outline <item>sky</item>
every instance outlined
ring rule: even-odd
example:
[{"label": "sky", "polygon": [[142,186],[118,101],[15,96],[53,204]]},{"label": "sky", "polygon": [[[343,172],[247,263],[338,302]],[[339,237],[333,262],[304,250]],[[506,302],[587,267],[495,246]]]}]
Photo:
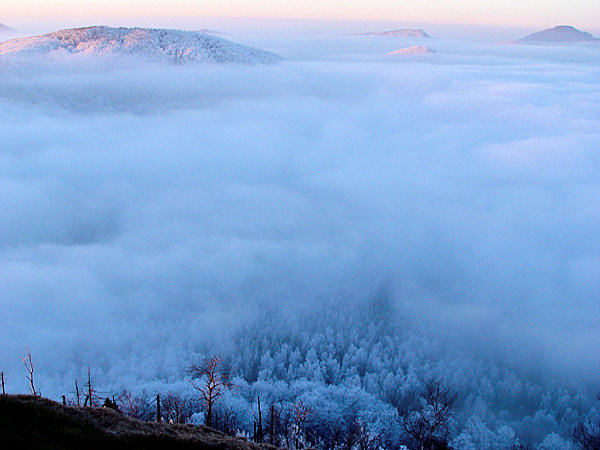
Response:
[{"label": "sky", "polygon": [[373,0],[369,2],[358,0],[333,0],[326,2],[318,0],[236,0],[220,1],[196,0],[3,0],[0,6],[0,22],[19,22],[44,19],[109,20],[125,20],[137,17],[254,17],[341,20],[380,20],[406,22],[483,24],[492,25],[538,27],[549,27],[563,24],[594,30],[600,29],[600,3],[587,0],[529,0],[521,2],[506,0],[461,0],[447,1],[443,0],[407,1]]}]

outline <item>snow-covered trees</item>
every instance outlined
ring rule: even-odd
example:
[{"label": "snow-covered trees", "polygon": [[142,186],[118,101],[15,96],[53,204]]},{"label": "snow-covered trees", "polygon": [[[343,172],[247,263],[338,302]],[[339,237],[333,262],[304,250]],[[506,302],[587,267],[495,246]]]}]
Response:
[{"label": "snow-covered trees", "polygon": [[[448,421],[447,440],[457,448],[476,448],[489,444],[493,448],[549,444],[552,432],[569,443],[574,426],[584,412],[590,408],[589,396],[563,384],[528,378],[507,367],[499,366],[492,360],[474,360],[441,345],[427,335],[402,326],[389,304],[381,299],[377,303],[371,302],[342,309],[325,306],[314,308],[289,320],[273,311],[267,316],[258,316],[238,333],[224,355],[233,372],[243,380],[246,387],[237,391],[250,405],[259,394],[267,405],[276,403],[283,426],[287,408],[300,398],[315,411],[306,422],[304,438],[312,445],[322,448],[347,448],[350,442],[358,446],[356,436],[367,430],[383,430],[380,440],[382,448],[397,448],[412,441],[402,423],[412,416],[415,427],[423,417],[418,415],[424,405],[421,398],[428,380],[435,379],[445,380],[457,396],[453,404],[453,420]],[[386,417],[384,424],[375,417]]]},{"label": "snow-covered trees", "polygon": [[546,436],[542,442],[537,448],[537,450],[571,450],[575,448],[572,443],[563,438],[556,433],[551,433]]},{"label": "snow-covered trees", "polygon": [[451,443],[451,447],[458,450],[512,450],[517,448],[518,442],[514,432],[510,426],[504,425],[493,431],[479,416],[471,416],[467,421],[464,428]]},{"label": "snow-covered trees", "polygon": [[[164,420],[182,421],[189,417],[195,423],[207,423],[223,432],[257,439],[291,449],[312,447],[327,450],[363,450],[449,448],[459,450],[576,449],[572,432],[583,448],[598,448],[589,445],[600,425],[599,410],[591,405],[589,395],[547,380],[533,380],[488,360],[474,360],[442,347],[433,340],[394,323],[394,314],[386,303],[375,305],[371,302],[361,308],[356,306],[342,310],[315,307],[299,319],[289,320],[271,311],[267,317],[259,315],[231,340],[220,347],[224,359],[208,358],[188,372],[201,396],[201,401],[192,400],[186,413],[181,403],[191,398],[192,387],[186,382],[189,392],[172,384],[161,392]],[[132,395],[125,392],[118,399],[121,410],[140,417],[153,418],[149,406],[153,397]],[[169,392],[175,400],[178,393],[182,399],[170,405]],[[261,402],[261,418],[258,412],[258,397]],[[386,308],[386,314],[379,314],[378,308]]]},{"label": "snow-covered trees", "polygon": [[[600,450],[600,410],[593,408],[584,420],[577,424],[572,435],[583,450]],[[597,398],[600,402],[600,393]]]},{"label": "snow-covered trees", "polygon": [[456,396],[449,387],[439,380],[429,380],[425,385],[420,397],[420,407],[413,410],[402,420],[403,427],[406,432],[419,448],[429,450],[446,448],[450,422],[453,411]]}]

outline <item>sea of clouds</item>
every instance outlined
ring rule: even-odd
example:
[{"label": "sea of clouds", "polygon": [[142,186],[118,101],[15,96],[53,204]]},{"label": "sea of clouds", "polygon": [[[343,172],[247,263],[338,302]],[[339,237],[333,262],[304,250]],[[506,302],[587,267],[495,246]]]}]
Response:
[{"label": "sea of clouds", "polygon": [[292,315],[324,300],[342,307],[369,297],[383,285],[390,286],[404,325],[427,331],[436,339],[480,357],[491,357],[524,371],[565,378],[595,389],[600,362],[600,71],[597,62],[600,49],[586,46],[544,48],[457,42],[439,38],[427,42],[437,54],[389,60],[384,54],[413,42],[349,35],[262,35],[226,37],[279,52],[287,61],[269,66],[156,66],[123,61],[0,59],[0,343],[0,364],[11,392],[27,390],[20,355],[30,346],[43,394],[58,394],[90,365],[99,381],[108,385],[179,379],[192,354],[216,348],[259,310],[275,306]]}]

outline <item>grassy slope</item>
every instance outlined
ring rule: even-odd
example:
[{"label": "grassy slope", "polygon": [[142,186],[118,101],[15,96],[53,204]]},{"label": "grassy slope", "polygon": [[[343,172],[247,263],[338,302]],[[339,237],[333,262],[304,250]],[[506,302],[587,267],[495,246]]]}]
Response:
[{"label": "grassy slope", "polygon": [[263,450],[274,449],[268,445],[260,446],[241,439],[230,437],[209,428],[190,425],[163,424],[142,422],[105,408],[81,408],[65,406],[50,400],[38,397],[19,395],[0,395],[0,449],[108,449],[112,450],[125,449],[212,449],[235,450]]}]

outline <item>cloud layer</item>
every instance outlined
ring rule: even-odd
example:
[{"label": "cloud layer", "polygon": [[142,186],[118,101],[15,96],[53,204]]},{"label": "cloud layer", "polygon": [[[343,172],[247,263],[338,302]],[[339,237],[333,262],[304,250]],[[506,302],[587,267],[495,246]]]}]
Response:
[{"label": "cloud layer", "polygon": [[290,313],[333,298],[341,306],[368,296],[383,283],[391,283],[399,309],[415,327],[436,330],[431,333],[476,355],[493,353],[504,362],[567,376],[576,376],[590,384],[600,367],[599,351],[600,229],[600,96],[597,67],[589,63],[591,49],[521,49],[437,41],[438,54],[406,62],[386,60],[379,39],[351,50],[358,38],[342,37],[302,48],[297,40],[280,38],[276,52],[288,46],[288,62],[268,67],[209,66],[173,67],[64,63],[0,60],[0,201],[4,208],[0,226],[0,307],[3,313],[1,366],[23,390],[19,354],[30,345],[49,391],[55,390],[90,363],[109,379],[176,379],[190,354],[225,338],[258,309],[282,304]]}]

